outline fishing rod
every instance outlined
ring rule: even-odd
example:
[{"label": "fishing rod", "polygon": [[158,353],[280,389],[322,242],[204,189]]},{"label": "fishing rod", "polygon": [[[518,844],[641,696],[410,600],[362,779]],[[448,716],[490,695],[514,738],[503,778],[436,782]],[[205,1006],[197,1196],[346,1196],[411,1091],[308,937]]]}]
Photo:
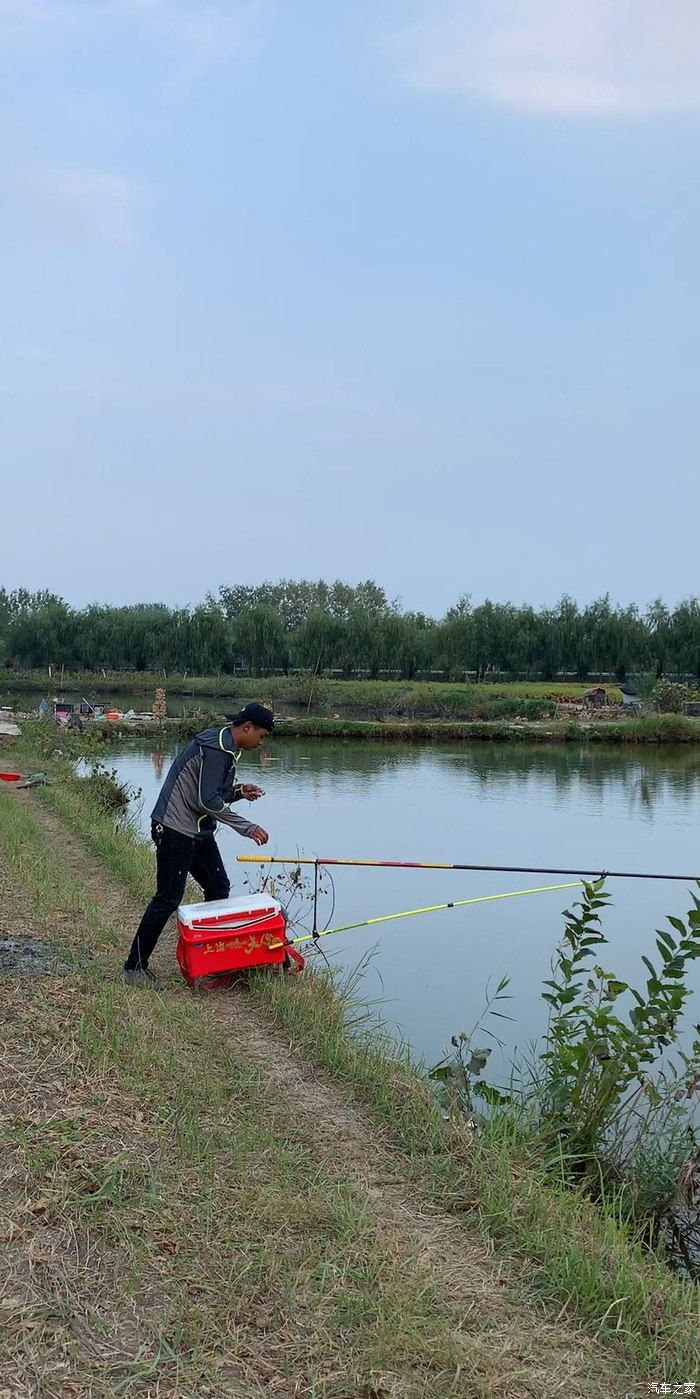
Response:
[{"label": "fishing rod", "polygon": [[[581,881],[577,880],[572,883],[561,884],[539,888],[505,892],[455,901],[446,902],[435,905],[379,916],[324,930],[316,930],[288,939],[285,945],[296,944],[312,941],[338,933],[364,927],[368,927],[399,919],[487,902],[554,891],[581,887]],[[278,947],[284,944],[273,944]]]},{"label": "fishing rod", "polygon": [[391,861],[303,857],[284,857],[264,855],[237,855],[237,861],[242,863],[312,865],[318,868],[345,866],[349,867],[378,868],[423,869],[482,872],[517,873],[556,875],[573,875],[586,878],[617,878],[680,881],[686,883],[700,880],[700,874],[688,875],[622,871],[600,869],[596,870],[569,869],[548,867],[511,866],[423,861]]},{"label": "fishing rod", "polygon": [[[258,854],[237,856],[238,862],[256,864],[309,865],[314,867],[313,906],[312,932],[292,941],[316,940],[337,931],[344,931],[415,914],[530,893],[547,892],[554,889],[580,887],[582,878],[615,878],[680,881],[693,883],[699,878],[695,875],[659,874],[643,872],[567,869],[543,867],[506,866],[424,861],[389,861],[308,857],[284,857]],[[463,900],[368,920],[334,929],[318,930],[319,873],[321,869],[331,867],[389,868],[394,869],[426,869],[449,871],[516,873],[578,876],[576,883],[551,886],[542,889],[518,891],[468,900]]]}]

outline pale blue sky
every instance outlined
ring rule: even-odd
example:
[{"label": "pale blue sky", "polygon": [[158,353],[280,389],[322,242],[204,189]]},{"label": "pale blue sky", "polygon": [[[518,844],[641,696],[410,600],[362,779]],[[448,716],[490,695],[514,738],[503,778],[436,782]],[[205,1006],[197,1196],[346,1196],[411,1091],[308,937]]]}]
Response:
[{"label": "pale blue sky", "polygon": [[583,601],[608,589],[620,601],[674,600],[698,590],[698,327],[700,11],[692,0],[371,0],[211,0],[0,0],[3,243],[0,405],[4,450],[1,584],[53,588],[72,602],[156,600],[192,604],[220,584],[289,576],[374,578],[407,605],[439,614],[461,593],[547,605],[567,590]]}]

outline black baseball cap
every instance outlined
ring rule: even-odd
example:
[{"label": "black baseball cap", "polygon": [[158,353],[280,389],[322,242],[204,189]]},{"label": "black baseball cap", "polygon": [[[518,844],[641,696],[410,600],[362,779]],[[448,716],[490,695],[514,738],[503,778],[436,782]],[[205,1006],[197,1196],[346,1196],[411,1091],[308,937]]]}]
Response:
[{"label": "black baseball cap", "polygon": [[272,732],[274,725],[274,716],[272,711],[262,704],[255,702],[247,703],[239,712],[226,715],[227,720],[235,726],[241,725],[249,722],[258,727],[265,729],[268,733]]}]

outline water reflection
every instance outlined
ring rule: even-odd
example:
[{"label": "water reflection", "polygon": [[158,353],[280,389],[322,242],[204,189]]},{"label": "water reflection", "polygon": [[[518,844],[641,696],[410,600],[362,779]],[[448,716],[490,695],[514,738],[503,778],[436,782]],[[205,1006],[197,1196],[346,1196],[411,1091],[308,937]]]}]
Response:
[{"label": "water reflection", "polygon": [[150,755],[156,781],[160,784],[163,780],[167,763],[171,762],[171,755],[164,752],[156,750]]},{"label": "water reflection", "polygon": [[337,775],[360,776],[370,784],[383,782],[392,772],[414,770],[419,781],[421,769],[441,767],[466,776],[484,790],[506,783],[515,790],[546,785],[560,797],[582,786],[602,796],[611,790],[624,792],[631,805],[651,814],[656,804],[670,795],[684,804],[693,804],[700,792],[700,751],[689,745],[683,749],[654,747],[640,751],[616,747],[560,746],[544,745],[540,747],[484,742],[478,744],[428,748],[413,745],[327,742],[285,741],[280,735],[278,752],[260,754],[262,764],[278,760],[283,769],[290,762],[307,762],[310,780],[322,788],[330,771]]}]

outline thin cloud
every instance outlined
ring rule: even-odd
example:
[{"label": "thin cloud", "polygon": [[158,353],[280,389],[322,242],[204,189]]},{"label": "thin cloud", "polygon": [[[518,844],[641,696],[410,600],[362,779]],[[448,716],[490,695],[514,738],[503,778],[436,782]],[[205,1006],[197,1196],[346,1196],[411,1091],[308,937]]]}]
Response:
[{"label": "thin cloud", "polygon": [[264,0],[49,0],[0,0],[0,22],[6,47],[13,42],[20,45],[69,47],[76,38],[83,42],[86,36],[128,31],[158,48],[166,59],[169,71],[166,87],[174,89],[185,88],[238,53],[247,51],[256,39]]},{"label": "thin cloud", "polygon": [[41,168],[20,172],[13,181],[15,194],[30,216],[35,233],[47,241],[82,240],[125,248],[134,243],[137,235],[138,215],[151,193],[142,183],[122,176],[91,170],[51,168]]},{"label": "thin cloud", "polygon": [[447,0],[442,4],[421,4],[419,17],[397,37],[393,45],[404,80],[419,89],[480,99],[531,112],[564,116],[642,116],[700,108],[700,8],[695,0],[528,0]]}]

